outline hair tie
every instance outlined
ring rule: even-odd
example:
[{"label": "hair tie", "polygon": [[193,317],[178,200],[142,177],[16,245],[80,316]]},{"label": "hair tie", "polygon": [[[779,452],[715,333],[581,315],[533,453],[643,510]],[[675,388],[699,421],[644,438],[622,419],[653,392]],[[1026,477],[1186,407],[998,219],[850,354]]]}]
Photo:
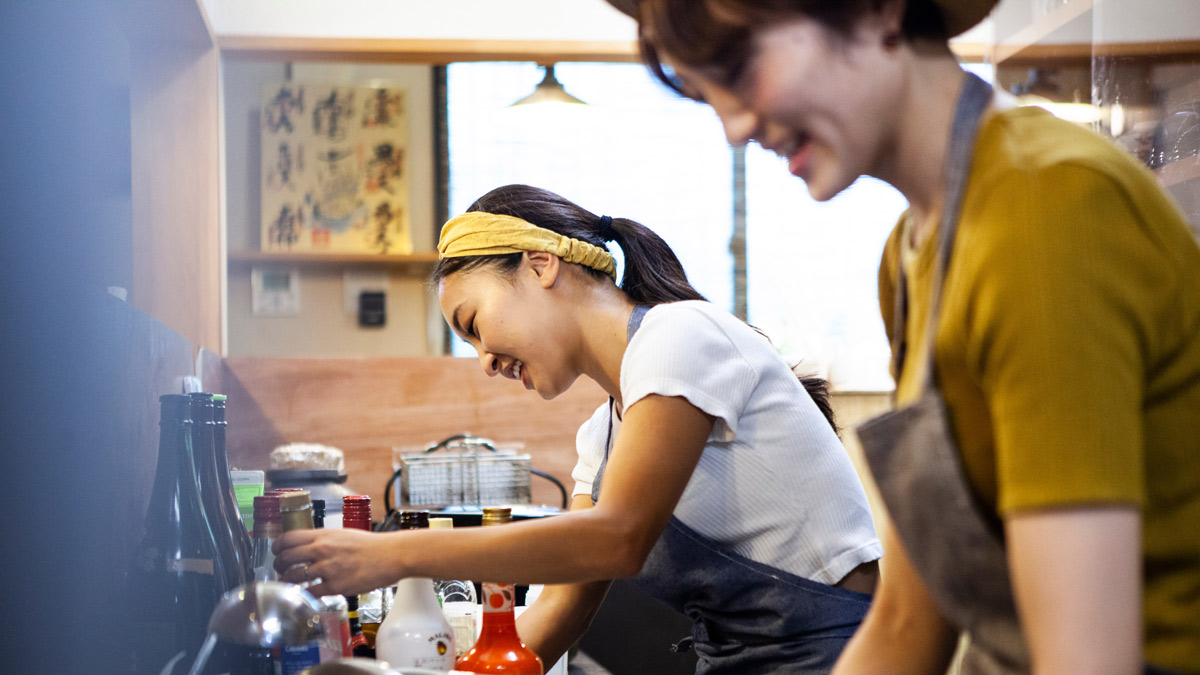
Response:
[{"label": "hair tie", "polygon": [[616,233],[612,226],[613,219],[609,216],[605,215],[600,217],[599,222],[598,234],[602,240],[606,242],[616,240]]}]

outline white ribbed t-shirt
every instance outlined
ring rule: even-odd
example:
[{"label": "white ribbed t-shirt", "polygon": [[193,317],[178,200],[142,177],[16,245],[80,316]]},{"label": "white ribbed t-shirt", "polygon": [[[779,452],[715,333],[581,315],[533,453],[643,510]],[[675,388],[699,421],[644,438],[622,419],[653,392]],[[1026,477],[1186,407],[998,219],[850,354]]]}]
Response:
[{"label": "white ribbed t-shirt", "polygon": [[[647,395],[679,396],[718,420],[673,515],[686,525],[741,556],[814,581],[833,585],[858,565],[882,557],[864,490],[842,444],[810,396],[768,340],[741,321],[706,302],[688,301],[652,306],[627,348],[621,365],[620,388],[626,409]],[[603,404],[577,433],[578,462],[572,474],[576,483],[573,494],[589,494],[606,450],[610,419],[608,403]],[[620,428],[620,421],[614,414],[611,418],[614,443]]]}]

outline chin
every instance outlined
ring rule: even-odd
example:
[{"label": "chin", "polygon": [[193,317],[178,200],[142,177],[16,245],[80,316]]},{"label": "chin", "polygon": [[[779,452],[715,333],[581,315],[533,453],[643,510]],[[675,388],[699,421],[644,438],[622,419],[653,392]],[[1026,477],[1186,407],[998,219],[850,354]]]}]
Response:
[{"label": "chin", "polygon": [[815,175],[805,181],[806,188],[813,199],[819,202],[824,202],[833,198],[852,185],[855,179],[846,180],[843,178],[825,175]]}]

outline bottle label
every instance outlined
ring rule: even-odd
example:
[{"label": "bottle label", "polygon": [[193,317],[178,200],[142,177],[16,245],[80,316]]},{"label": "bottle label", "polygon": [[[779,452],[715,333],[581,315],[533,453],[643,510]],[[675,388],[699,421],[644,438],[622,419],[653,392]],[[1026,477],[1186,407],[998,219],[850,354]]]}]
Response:
[{"label": "bottle label", "polygon": [[199,559],[171,558],[166,561],[166,567],[169,572],[191,572],[212,575],[214,571],[213,559]]},{"label": "bottle label", "polygon": [[456,652],[456,656],[460,657],[472,647],[476,639],[476,628],[477,622],[475,612],[476,604],[465,602],[448,602],[443,605],[443,612],[446,619],[453,631]]},{"label": "bottle label", "polygon": [[320,664],[319,643],[314,641],[306,645],[281,647],[278,660],[280,675],[298,675],[309,668]]},{"label": "bottle label", "polygon": [[483,598],[483,613],[504,613],[513,611],[515,595],[515,587],[511,584],[486,582],[482,584]]}]

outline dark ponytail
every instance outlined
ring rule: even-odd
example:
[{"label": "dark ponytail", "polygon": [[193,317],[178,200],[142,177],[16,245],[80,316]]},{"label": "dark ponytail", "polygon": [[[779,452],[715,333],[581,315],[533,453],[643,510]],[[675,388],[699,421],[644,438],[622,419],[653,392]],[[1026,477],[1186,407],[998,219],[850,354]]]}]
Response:
[{"label": "dark ponytail", "polygon": [[801,375],[797,374],[798,379],[836,434],[840,434],[840,429],[836,422],[828,389],[828,381],[820,377]]},{"label": "dark ponytail", "polygon": [[[526,185],[508,185],[492,190],[474,202],[467,210],[517,217],[540,227],[602,248],[606,248],[606,238],[616,242],[624,252],[624,272],[620,287],[635,304],[653,305],[684,300],[706,300],[689,282],[682,265],[666,242],[649,228],[629,219],[601,217],[550,191]],[[441,259],[435,269],[431,281],[435,284],[453,273],[491,264],[507,274],[515,271],[520,264],[521,253],[494,256],[471,256]],[[598,279],[608,278],[603,272],[580,266],[584,271]]]}]

